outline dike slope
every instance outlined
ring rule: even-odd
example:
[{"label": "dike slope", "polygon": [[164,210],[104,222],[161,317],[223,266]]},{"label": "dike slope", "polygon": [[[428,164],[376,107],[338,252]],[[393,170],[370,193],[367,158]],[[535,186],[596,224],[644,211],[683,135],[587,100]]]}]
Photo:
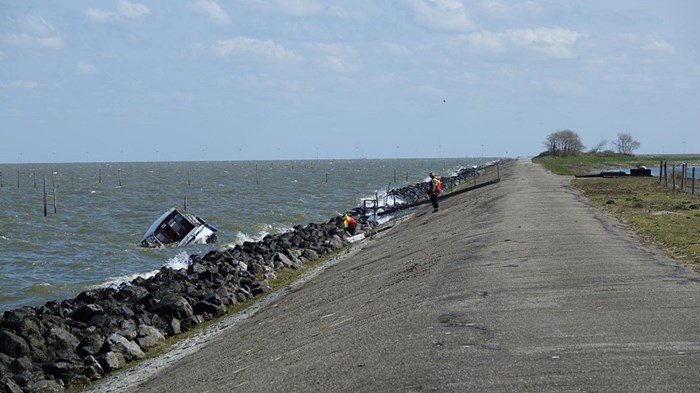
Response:
[{"label": "dike slope", "polygon": [[433,392],[568,392],[589,391],[646,392],[656,391],[695,392],[700,386],[700,284],[700,276],[642,244],[626,226],[594,210],[580,194],[568,186],[569,178],[552,175],[526,159],[501,167],[501,182],[442,200],[440,212],[433,214],[426,205],[353,253],[244,318],[229,325],[191,353],[164,365],[154,376],[137,378],[147,372],[138,368],[104,383],[95,391],[168,392],[298,392],[321,391],[346,392]]}]

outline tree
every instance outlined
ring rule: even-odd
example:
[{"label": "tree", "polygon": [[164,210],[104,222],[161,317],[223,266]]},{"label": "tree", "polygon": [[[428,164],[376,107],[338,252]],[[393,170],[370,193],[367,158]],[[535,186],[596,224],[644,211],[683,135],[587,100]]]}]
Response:
[{"label": "tree", "polygon": [[608,143],[608,141],[604,139],[596,145],[589,150],[590,153],[598,153],[604,150],[605,147]]},{"label": "tree", "polygon": [[547,153],[554,155],[571,155],[580,154],[584,147],[577,133],[568,129],[566,130],[561,130],[548,135],[544,143]]},{"label": "tree", "polygon": [[640,147],[640,143],[633,138],[630,133],[617,133],[617,141],[613,142],[613,145],[617,148],[618,153],[628,155],[632,155],[634,151]]}]

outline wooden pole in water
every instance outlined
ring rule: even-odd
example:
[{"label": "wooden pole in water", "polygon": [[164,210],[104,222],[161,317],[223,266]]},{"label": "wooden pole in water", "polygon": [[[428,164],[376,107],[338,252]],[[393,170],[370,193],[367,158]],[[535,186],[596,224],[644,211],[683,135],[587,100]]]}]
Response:
[{"label": "wooden pole in water", "polygon": [[187,208],[187,197],[185,194],[184,201],[184,209],[186,212]]},{"label": "wooden pole in water", "polygon": [[188,170],[188,174],[187,181],[189,187],[191,184],[190,170],[189,172]]},{"label": "wooden pole in water", "polygon": [[33,174],[33,178],[34,188],[37,188],[36,177],[36,172],[34,169]]},{"label": "wooden pole in water", "polygon": [[258,164],[256,164],[255,168],[256,184],[259,184],[258,179]]},{"label": "wooden pole in water", "polygon": [[53,201],[54,213],[57,213],[56,189],[55,182],[55,172],[52,171],[52,187]]},{"label": "wooden pole in water", "polygon": [[325,176],[325,182],[328,183],[328,173],[326,173]]},{"label": "wooden pole in water", "polygon": [[48,216],[47,215],[47,202],[46,183],[46,177],[44,173],[43,178],[43,199],[44,213],[44,217]]},{"label": "wooden pole in water", "polygon": [[2,177],[2,171],[0,171],[0,188],[4,187],[3,186]]},{"label": "wooden pole in water", "polygon": [[98,171],[98,183],[102,184],[101,183],[101,177],[102,179],[101,171],[101,167]]},{"label": "wooden pole in water", "polygon": [[397,172],[395,168],[394,171],[394,183],[397,183]]},{"label": "wooden pole in water", "polygon": [[121,169],[118,169],[118,182],[120,188],[122,186],[121,177]]},{"label": "wooden pole in water", "polygon": [[17,174],[17,188],[20,188],[20,171],[18,171]]}]

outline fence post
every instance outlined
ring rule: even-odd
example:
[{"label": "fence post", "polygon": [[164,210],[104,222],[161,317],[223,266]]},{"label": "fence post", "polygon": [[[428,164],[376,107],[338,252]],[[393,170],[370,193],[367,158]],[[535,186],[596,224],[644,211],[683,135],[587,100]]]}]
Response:
[{"label": "fence post", "polygon": [[693,167],[692,170],[692,181],[691,194],[694,195],[695,193],[695,167]]},{"label": "fence post", "polygon": [[664,165],[663,169],[664,175],[665,186],[668,188],[668,184],[667,169],[667,162],[665,162]]},{"label": "fence post", "polygon": [[663,177],[663,160],[660,160],[659,177],[659,184],[661,184]]},{"label": "fence post", "polygon": [[686,167],[686,163],[683,163],[682,166],[682,170],[681,183],[680,187],[681,191],[684,191],[685,189],[685,185]]},{"label": "fence post", "polygon": [[676,165],[672,164],[672,186],[674,191],[676,191],[676,180],[675,175],[676,177],[675,170]]}]

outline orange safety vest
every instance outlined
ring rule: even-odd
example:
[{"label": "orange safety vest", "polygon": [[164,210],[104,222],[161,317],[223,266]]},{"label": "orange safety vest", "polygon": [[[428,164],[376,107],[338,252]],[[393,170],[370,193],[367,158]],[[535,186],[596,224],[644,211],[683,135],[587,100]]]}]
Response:
[{"label": "orange safety vest", "polygon": [[435,175],[431,182],[432,191],[435,193],[440,193],[442,189],[441,178],[440,176],[436,175]]},{"label": "orange safety vest", "polygon": [[355,226],[357,222],[355,218],[351,217],[346,214],[346,215],[343,216],[343,226],[344,228],[348,228],[348,226]]}]

